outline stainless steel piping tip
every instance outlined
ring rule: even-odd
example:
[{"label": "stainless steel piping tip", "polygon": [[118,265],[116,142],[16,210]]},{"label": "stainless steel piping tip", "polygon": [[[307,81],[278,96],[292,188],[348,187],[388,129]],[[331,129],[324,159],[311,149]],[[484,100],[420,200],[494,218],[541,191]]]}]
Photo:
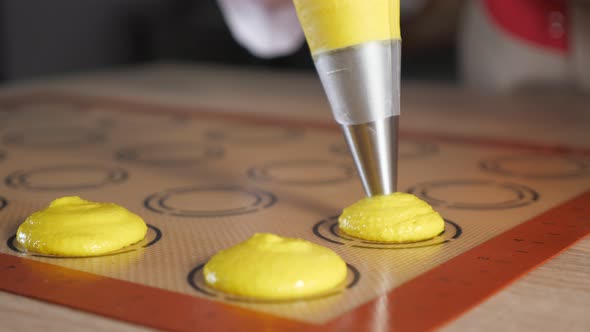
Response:
[{"label": "stainless steel piping tip", "polygon": [[346,140],[356,164],[357,170],[367,196],[391,194],[396,191],[397,175],[398,122],[400,107],[400,88],[401,40],[394,40],[373,41],[333,51],[318,54],[314,56],[314,62],[335,118],[342,127]]},{"label": "stainless steel piping tip", "polygon": [[397,183],[398,129],[398,120],[399,116],[392,116],[388,118],[356,125],[343,125],[342,127],[345,138],[353,158],[365,192],[367,196],[383,195],[390,194],[396,191]]}]

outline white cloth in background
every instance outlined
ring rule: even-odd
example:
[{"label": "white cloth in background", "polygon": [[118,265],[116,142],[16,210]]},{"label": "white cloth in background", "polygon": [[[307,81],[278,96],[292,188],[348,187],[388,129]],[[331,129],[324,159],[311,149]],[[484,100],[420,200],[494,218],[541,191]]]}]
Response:
[{"label": "white cloth in background", "polygon": [[304,36],[297,17],[292,0],[218,0],[221,10],[234,38],[241,45],[254,55],[263,58],[270,58],[288,55],[296,51],[304,43]]}]

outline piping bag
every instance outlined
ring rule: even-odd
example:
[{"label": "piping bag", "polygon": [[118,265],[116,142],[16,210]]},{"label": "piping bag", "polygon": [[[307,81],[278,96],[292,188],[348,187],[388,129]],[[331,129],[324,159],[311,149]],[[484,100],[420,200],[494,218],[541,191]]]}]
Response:
[{"label": "piping bag", "polygon": [[367,196],[386,195],[396,191],[397,174],[398,121],[400,110],[400,86],[401,42],[399,20],[399,0],[294,0],[294,4],[311,52],[320,79],[336,121],[340,124]]}]

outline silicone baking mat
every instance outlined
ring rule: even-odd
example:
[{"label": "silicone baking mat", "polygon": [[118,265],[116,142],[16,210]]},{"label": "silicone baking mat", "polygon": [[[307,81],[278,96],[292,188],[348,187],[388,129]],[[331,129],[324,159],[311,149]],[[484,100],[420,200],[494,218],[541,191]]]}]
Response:
[{"label": "silicone baking mat", "polygon": [[[421,330],[440,326],[483,300],[539,264],[590,233],[590,150],[489,138],[475,138],[429,133],[402,132],[399,155],[399,190],[410,192],[431,203],[446,220],[444,233],[432,240],[408,244],[373,243],[348,237],[337,229],[337,218],[342,208],[364,196],[339,130],[333,123],[295,121],[261,115],[218,112],[44,91],[0,99],[0,175],[5,181],[0,190],[0,235],[4,241],[0,251],[0,289],[19,294],[151,327],[179,330],[206,328],[218,330],[323,330],[396,329]],[[243,241],[257,232],[272,232],[283,236],[303,238],[333,249],[348,263],[347,289],[338,295],[312,300],[283,303],[255,302],[220,293],[206,286],[201,275],[202,266],[215,252]],[[90,200],[116,202],[142,216],[150,227],[146,241],[121,253],[91,258],[49,258],[20,254],[13,244],[15,231],[25,217],[63,195],[77,195]]]}]

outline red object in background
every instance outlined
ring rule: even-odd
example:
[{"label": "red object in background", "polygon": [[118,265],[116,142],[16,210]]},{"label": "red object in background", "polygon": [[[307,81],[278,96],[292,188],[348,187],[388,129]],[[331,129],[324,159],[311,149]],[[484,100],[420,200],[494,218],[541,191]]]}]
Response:
[{"label": "red object in background", "polygon": [[484,0],[485,8],[494,23],[512,36],[538,46],[550,49],[567,54],[569,51],[569,27],[570,19],[567,0],[518,0],[514,1],[506,0]]}]

